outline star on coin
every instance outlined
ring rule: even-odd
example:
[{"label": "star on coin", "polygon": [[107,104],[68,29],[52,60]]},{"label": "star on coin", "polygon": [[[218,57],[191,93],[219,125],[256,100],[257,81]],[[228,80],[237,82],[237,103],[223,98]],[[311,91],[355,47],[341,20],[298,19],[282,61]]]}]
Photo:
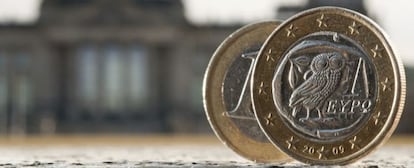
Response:
[{"label": "star on coin", "polygon": [[385,120],[388,118],[380,113],[382,112],[378,112],[378,114],[373,116],[374,120],[374,122],[375,126],[379,125],[383,125],[385,124]]},{"label": "star on coin", "polygon": [[359,143],[362,141],[356,137],[358,136],[354,136],[353,138],[349,140],[349,142],[351,145],[351,150],[355,148],[358,149],[360,149]]},{"label": "star on coin", "polygon": [[265,118],[266,122],[266,125],[274,126],[275,125],[274,121],[275,119],[273,115],[271,114],[273,113],[269,113]]},{"label": "star on coin", "polygon": [[296,27],[292,24],[286,29],[287,33],[287,37],[295,37],[295,35],[296,37],[295,32],[299,29]]},{"label": "star on coin", "polygon": [[378,57],[377,56],[381,58],[382,58],[382,54],[381,53],[383,49],[384,48],[381,48],[376,44],[374,48],[371,49],[371,51],[373,55],[374,58]]},{"label": "star on coin", "polygon": [[383,92],[384,91],[389,90],[390,92],[391,88],[391,83],[388,78],[387,76],[384,80],[384,81],[381,82]]},{"label": "star on coin", "polygon": [[273,50],[271,49],[270,48],[266,54],[265,53],[266,57],[266,61],[268,62],[271,61],[275,61],[273,57],[272,58]]},{"label": "star on coin", "polygon": [[264,83],[265,82],[261,82],[259,88],[258,93],[259,91],[259,95],[267,95],[266,88],[267,90],[267,88]]},{"label": "star on coin", "polygon": [[325,159],[326,161],[327,158],[327,154],[328,156],[330,151],[325,148],[325,146],[322,146],[319,150],[315,151],[318,153],[318,158],[321,159]]},{"label": "star on coin", "polygon": [[359,34],[359,30],[358,32],[359,26],[358,27],[355,21],[354,22],[353,20],[352,25],[348,26],[349,31],[350,29],[350,33],[351,35],[355,34]]},{"label": "star on coin", "polygon": [[296,146],[296,144],[300,141],[296,139],[295,140],[294,136],[291,136],[290,139],[285,141],[287,143],[288,147],[288,149],[292,149],[296,150],[297,149]]},{"label": "star on coin", "polygon": [[327,19],[323,13],[319,18],[316,19],[317,24],[318,22],[318,27],[321,27],[319,28],[323,27],[327,27],[326,20],[327,22]]}]

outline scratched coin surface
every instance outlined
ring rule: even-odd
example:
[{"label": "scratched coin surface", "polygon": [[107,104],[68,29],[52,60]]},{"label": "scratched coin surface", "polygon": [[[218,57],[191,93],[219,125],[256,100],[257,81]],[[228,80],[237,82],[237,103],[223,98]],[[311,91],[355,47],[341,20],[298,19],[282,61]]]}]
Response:
[{"label": "scratched coin surface", "polygon": [[333,164],[348,164],[368,154],[385,141],[390,136],[397,125],[402,111],[405,97],[405,75],[400,59],[395,54],[383,31],[370,19],[360,14],[346,9],[330,7],[322,7],[309,10],[296,15],[281,24],[269,37],[264,44],[259,53],[252,76],[252,94],[255,113],[260,125],[268,137],[278,148],[294,158],[305,163],[326,165]]},{"label": "scratched coin surface", "polygon": [[226,145],[242,156],[253,161],[266,162],[284,161],[287,157],[270,143],[260,128],[256,120],[252,107],[250,88],[250,79],[255,59],[262,44],[279,23],[275,21],[270,21],[253,24],[246,26],[238,30],[229,36],[218,48],[211,59],[205,74],[203,90],[203,95],[204,105],[208,119],[212,128],[221,141]]}]

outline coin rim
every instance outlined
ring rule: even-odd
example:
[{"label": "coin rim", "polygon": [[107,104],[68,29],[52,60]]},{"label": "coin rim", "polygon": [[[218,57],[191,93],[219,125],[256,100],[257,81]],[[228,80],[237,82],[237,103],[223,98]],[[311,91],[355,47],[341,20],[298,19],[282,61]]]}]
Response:
[{"label": "coin rim", "polygon": [[[368,29],[374,33],[385,48],[393,70],[395,91],[393,92],[392,107],[387,118],[386,122],[382,127],[377,135],[375,135],[371,142],[357,151],[341,158],[337,158],[330,160],[315,160],[302,157],[289,150],[282,144],[275,141],[278,138],[272,135],[263,123],[262,118],[258,111],[258,97],[260,96],[256,91],[258,90],[259,84],[256,77],[258,74],[257,69],[260,61],[256,61],[252,76],[251,85],[252,99],[256,117],[260,126],[266,135],[273,144],[288,155],[302,162],[314,164],[329,165],[342,164],[342,165],[354,162],[372,152],[384,143],[392,134],[398,124],[404,106],[406,90],[404,67],[401,60],[392,47],[392,45],[387,35],[377,24],[367,17],[354,11],[347,9],[336,7],[319,7],[298,13],[285,21],[275,29],[263,45],[259,53],[257,60],[260,60],[267,46],[276,32],[280,31],[295,20],[301,17],[317,13],[323,14],[328,11],[332,14],[333,13],[338,14],[338,11],[348,14],[353,15],[353,18],[365,24]],[[285,125],[284,129],[288,129]],[[280,131],[284,131],[281,127]]]},{"label": "coin rim", "polygon": [[[218,138],[223,144],[231,149],[238,154],[247,159],[257,162],[262,162],[266,163],[271,162],[282,162],[292,160],[282,152],[277,150],[270,141],[262,143],[254,140],[253,139],[249,140],[247,138],[238,128],[235,124],[231,121],[233,129],[237,129],[237,137],[241,138],[246,137],[246,146],[251,142],[255,148],[250,150],[261,150],[257,148],[262,148],[270,152],[263,153],[263,157],[257,156],[253,156],[246,150],[240,150],[238,146],[235,145],[229,137],[231,135],[226,135],[218,125],[217,123],[219,120],[213,116],[218,112],[213,111],[215,105],[211,99],[215,99],[211,97],[214,86],[220,85],[220,91],[226,72],[222,72],[223,78],[220,84],[213,85],[214,80],[213,79],[219,77],[221,78],[222,76],[216,76],[215,69],[222,59],[233,59],[233,56],[229,56],[227,57],[223,55],[226,51],[228,46],[233,45],[239,38],[243,36],[247,33],[256,30],[260,26],[266,25],[270,24],[275,25],[275,28],[281,24],[281,21],[274,20],[272,21],[267,21],[259,22],[247,25],[237,30],[227,37],[219,46],[214,53],[208,64],[205,74],[203,82],[203,103],[206,115],[209,123],[211,127],[215,134]],[[221,103],[217,106],[223,106],[223,110],[225,105]],[[274,150],[269,150],[269,148],[274,148]],[[223,120],[231,120],[227,118]]]}]

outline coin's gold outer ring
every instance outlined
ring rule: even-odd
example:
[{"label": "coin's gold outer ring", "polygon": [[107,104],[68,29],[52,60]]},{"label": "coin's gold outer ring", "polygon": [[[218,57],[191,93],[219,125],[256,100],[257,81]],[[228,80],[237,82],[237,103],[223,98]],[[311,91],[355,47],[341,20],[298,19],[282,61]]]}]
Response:
[{"label": "coin's gold outer ring", "polygon": [[255,44],[262,44],[268,36],[281,22],[275,21],[266,21],[245,26],[233,33],[226,39],[222,43],[215,52],[209,63],[204,77],[203,88],[203,103],[209,123],[216,135],[221,141],[224,144],[243,157],[256,162],[284,162],[288,160],[288,157],[271,144],[270,141],[266,142],[259,142],[248,137],[237,127],[231,119],[223,114],[226,110],[222,94],[222,87],[225,77],[227,71],[234,59],[242,53],[247,48]]},{"label": "coin's gold outer ring", "polygon": [[[259,53],[252,76],[251,85],[253,104],[256,116],[262,129],[273,144],[293,158],[305,163],[324,165],[349,164],[367,155],[386,141],[392,134],[398,124],[403,108],[405,100],[405,75],[403,66],[400,58],[396,55],[391,46],[387,37],[380,27],[368,18],[358,13],[346,9],[335,7],[321,7],[302,12],[290,18],[284,22],[271,34],[262,47]],[[376,75],[377,95],[376,104],[368,121],[353,134],[345,138],[332,142],[315,141],[299,135],[286,125],[278,113],[273,97],[273,93],[271,89],[273,76],[284,54],[292,44],[301,38],[309,34],[320,31],[330,31],[340,33],[352,39],[361,45],[364,51],[369,54],[369,59],[373,62]],[[264,55],[270,51],[269,50],[273,51],[273,60],[268,62]],[[381,53],[374,56],[373,50],[377,45]],[[266,125],[270,122],[268,116],[272,116],[272,125]],[[319,18],[325,19],[322,25],[318,21]],[[383,84],[388,86],[383,89]],[[353,32],[350,28],[355,28]]]}]

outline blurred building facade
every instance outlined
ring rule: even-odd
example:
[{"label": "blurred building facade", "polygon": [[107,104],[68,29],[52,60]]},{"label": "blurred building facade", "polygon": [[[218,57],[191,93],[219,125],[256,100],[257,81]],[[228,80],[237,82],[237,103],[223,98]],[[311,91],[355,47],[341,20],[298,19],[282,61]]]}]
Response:
[{"label": "blurred building facade", "polygon": [[[203,74],[211,55],[224,38],[242,25],[226,26],[197,26],[189,24],[184,15],[183,6],[180,1],[160,0],[44,0],[41,9],[41,14],[37,22],[31,25],[0,25],[0,134],[59,133],[105,133],[188,132],[205,132],[210,130],[202,106],[201,90]],[[289,10],[303,8],[285,8]]]},{"label": "blurred building facade", "polygon": [[204,71],[210,56],[222,39],[238,27],[198,27],[188,24],[184,16],[183,6],[180,1],[156,0],[130,0],[126,1],[96,0],[45,0],[42,5],[40,19],[33,25],[4,25],[0,27],[0,108],[0,132],[5,133],[58,133],[120,132],[205,132],[208,128],[201,102],[201,83]]}]

